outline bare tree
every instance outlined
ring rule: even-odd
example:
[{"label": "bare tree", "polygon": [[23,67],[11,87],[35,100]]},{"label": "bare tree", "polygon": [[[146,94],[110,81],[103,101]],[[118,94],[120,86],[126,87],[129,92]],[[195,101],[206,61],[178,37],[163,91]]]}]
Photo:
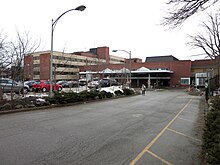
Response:
[{"label": "bare tree", "polygon": [[9,43],[7,42],[7,38],[6,36],[2,36],[2,33],[0,33],[0,58],[1,56],[0,61],[0,75],[2,75],[5,70],[10,66],[11,62],[11,57],[9,51]]},{"label": "bare tree", "polygon": [[167,5],[169,6],[168,10],[168,14],[167,17],[164,17],[162,25],[170,25],[171,28],[174,28],[181,24],[190,17],[194,15],[194,14],[205,10],[219,1],[217,0],[168,0]]},{"label": "bare tree", "polygon": [[209,18],[207,22],[202,22],[201,26],[202,26],[205,31],[205,33],[203,34],[199,33],[193,36],[191,35],[189,36],[191,40],[188,44],[196,48],[199,48],[203,50],[204,54],[208,56],[209,58],[214,59],[219,56],[220,56],[220,14],[215,14],[214,16],[211,14],[209,14],[208,17]]},{"label": "bare tree", "polygon": [[[5,35],[4,37],[1,31],[0,36],[0,77],[4,77],[7,72],[8,70],[9,72],[9,68],[11,64],[11,60],[12,58],[9,52],[10,52],[9,50],[10,46],[8,45],[10,45],[8,41],[7,42],[7,38]],[[0,87],[0,100],[4,99],[3,98],[1,84]]]},{"label": "bare tree", "polygon": [[10,52],[13,58],[12,60],[12,64],[14,68],[12,76],[13,78],[18,80],[23,81],[24,77],[23,78],[24,71],[23,73],[24,65],[24,56],[32,53],[36,51],[39,47],[41,43],[42,42],[38,39],[33,40],[33,38],[31,38],[29,32],[26,32],[22,33],[18,31],[17,31],[15,40],[11,42],[10,43]]},{"label": "bare tree", "polygon": [[[1,55],[0,62],[0,74],[2,74],[6,69],[10,68],[10,77],[14,80],[22,81],[23,83],[24,75],[23,77],[24,71],[24,56],[28,54],[30,54],[34,52],[39,48],[40,44],[41,43],[39,39],[37,40],[33,40],[28,32],[22,33],[21,33],[18,31],[17,31],[15,40],[13,41],[6,41],[6,37],[2,37],[1,33],[0,36],[0,57]],[[0,99],[2,99],[2,90],[0,90]],[[11,91],[11,99],[13,99],[13,96]]]},{"label": "bare tree", "polygon": [[200,48],[204,53],[206,56],[212,59],[217,61],[218,76],[219,76],[220,70],[220,14],[218,13],[216,14],[210,14],[208,15],[209,21],[205,22],[202,22],[201,26],[202,26],[205,31],[205,33],[203,34],[199,33],[194,36],[188,36],[191,38],[191,42],[188,42],[188,44],[196,48]]}]

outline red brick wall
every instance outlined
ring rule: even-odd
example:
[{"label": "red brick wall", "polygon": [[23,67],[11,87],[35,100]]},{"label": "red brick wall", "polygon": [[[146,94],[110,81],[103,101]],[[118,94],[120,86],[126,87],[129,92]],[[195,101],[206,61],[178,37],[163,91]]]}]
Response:
[{"label": "red brick wall", "polygon": [[180,79],[183,77],[190,77],[191,75],[191,61],[189,60],[183,60],[185,61],[180,61],[162,62],[154,62],[136,63],[132,63],[132,67],[133,69],[137,69],[141,67],[152,68],[167,68],[172,71],[174,72],[171,76],[170,86],[171,85],[179,85],[180,83]]},{"label": "red brick wall", "polygon": [[102,59],[106,59],[106,63],[109,64],[110,59],[109,52],[109,47],[97,47],[97,53],[99,58]]},{"label": "red brick wall", "polygon": [[34,76],[33,69],[33,56],[32,55],[28,55],[24,57],[24,79],[26,80],[30,79],[29,80],[33,79],[33,74]]},{"label": "red brick wall", "polygon": [[192,67],[196,68],[197,67],[202,66],[202,67],[206,66],[207,67],[211,67],[216,64],[216,61],[214,60],[194,60],[196,61],[192,61]]},{"label": "red brick wall", "polygon": [[[180,83],[180,79],[184,77],[190,77],[191,75],[191,61],[189,60],[183,60],[185,61],[180,61],[162,62],[154,62],[136,63],[131,63],[131,66],[132,70],[135,70],[139,68],[144,67],[151,69],[155,68],[166,68],[174,72],[175,73],[171,74],[171,78],[170,85],[179,85]],[[96,71],[98,67],[100,71],[105,69],[108,68],[114,70],[118,70],[124,68],[122,67],[127,67],[127,68],[129,67],[123,64],[107,64],[105,65],[99,65],[99,67],[95,66],[88,66],[80,67],[80,71],[82,71],[91,70]]]},{"label": "red brick wall", "polygon": [[49,63],[50,59],[50,53],[44,53],[46,54],[41,54],[40,57],[40,79],[43,80],[49,80],[50,76],[50,61]]}]

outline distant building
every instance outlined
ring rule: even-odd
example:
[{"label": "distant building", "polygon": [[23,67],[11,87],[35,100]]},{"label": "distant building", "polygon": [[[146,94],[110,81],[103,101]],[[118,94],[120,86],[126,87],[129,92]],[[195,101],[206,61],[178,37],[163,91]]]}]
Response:
[{"label": "distant building", "polygon": [[168,56],[158,56],[146,57],[145,63],[146,62],[161,62],[174,61],[178,61],[180,60],[175,57],[171,55],[166,55]]},{"label": "distant building", "polygon": [[[115,56],[109,54],[109,47],[98,47],[96,48],[92,48],[85,52],[81,51],[72,53],[65,53],[54,51],[53,58],[53,80],[57,81],[60,80],[77,80],[82,77],[90,80],[94,77],[97,78],[110,77],[114,78],[123,83],[127,82],[133,87],[139,87],[143,84],[154,87],[169,86],[173,87],[176,86],[188,86],[197,83],[201,86],[206,79],[219,75],[219,60],[197,60],[193,61],[189,60],[180,60],[171,55],[165,56],[161,56],[147,57],[145,62],[138,58],[134,58],[128,59]],[[41,51],[43,52],[38,52],[25,56],[24,63],[24,75],[25,79],[50,79],[50,51]],[[215,79],[213,84],[219,83],[219,79]],[[212,88],[216,88],[217,84]]]},{"label": "distant building", "polygon": [[[93,66],[109,64],[123,64],[125,63],[125,59],[117,56],[109,55],[109,48],[107,47],[99,47],[97,48],[93,48],[86,52],[82,52],[66,53],[54,51],[53,54],[53,74],[54,78],[52,78],[56,81],[61,80],[77,80],[79,77],[79,67],[84,66]],[[50,51],[40,51],[42,52],[38,52],[31,54],[27,54],[24,59],[24,75],[25,79],[41,79],[46,80],[50,78]]]}]

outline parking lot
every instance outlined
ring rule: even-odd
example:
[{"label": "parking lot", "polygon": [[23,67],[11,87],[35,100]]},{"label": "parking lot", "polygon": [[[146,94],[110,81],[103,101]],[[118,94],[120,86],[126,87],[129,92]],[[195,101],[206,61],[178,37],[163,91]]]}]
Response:
[{"label": "parking lot", "polygon": [[64,164],[83,164],[87,165],[108,164],[135,164],[139,165],[146,164],[184,164],[201,164],[201,153],[203,118],[203,110],[200,105],[202,100],[202,96],[192,96],[181,90],[162,90],[160,91],[147,91],[145,95],[139,95],[117,99],[65,107],[56,107],[56,108],[5,115],[0,116],[0,137],[1,153],[0,158],[2,164]]}]

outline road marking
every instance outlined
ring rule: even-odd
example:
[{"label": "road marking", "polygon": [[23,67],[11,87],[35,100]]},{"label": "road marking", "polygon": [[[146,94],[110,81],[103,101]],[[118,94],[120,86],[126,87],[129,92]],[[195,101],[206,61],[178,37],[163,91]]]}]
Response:
[{"label": "road marking", "polygon": [[144,148],[136,157],[129,165],[133,165],[137,163],[144,154],[144,153],[148,151],[152,146],[159,138],[166,130],[176,119],[185,109],[190,103],[192,101],[192,97],[188,102],[177,114],[160,132],[159,131],[159,135],[158,133],[157,136]]},{"label": "road marking", "polygon": [[196,123],[194,121],[187,119],[179,117],[177,118],[179,119],[193,123]]},{"label": "road marking", "polygon": [[202,126],[203,124],[199,122],[197,122],[187,119],[179,117],[178,118],[178,119],[186,121],[197,124],[197,126]]},{"label": "road marking", "polygon": [[160,157],[154,153],[148,150],[146,150],[146,152],[158,159],[162,161],[164,163],[168,165],[172,165],[173,164]]},{"label": "road marking", "polygon": [[132,117],[138,117],[136,118],[141,117],[144,115],[142,114],[132,114]]},{"label": "road marking", "polygon": [[201,140],[187,135],[183,133],[179,132],[169,128],[166,129],[172,132],[183,136],[191,139],[197,141],[201,142]]},{"label": "road marking", "polygon": [[185,113],[196,114],[199,112],[186,111],[185,112]]}]

